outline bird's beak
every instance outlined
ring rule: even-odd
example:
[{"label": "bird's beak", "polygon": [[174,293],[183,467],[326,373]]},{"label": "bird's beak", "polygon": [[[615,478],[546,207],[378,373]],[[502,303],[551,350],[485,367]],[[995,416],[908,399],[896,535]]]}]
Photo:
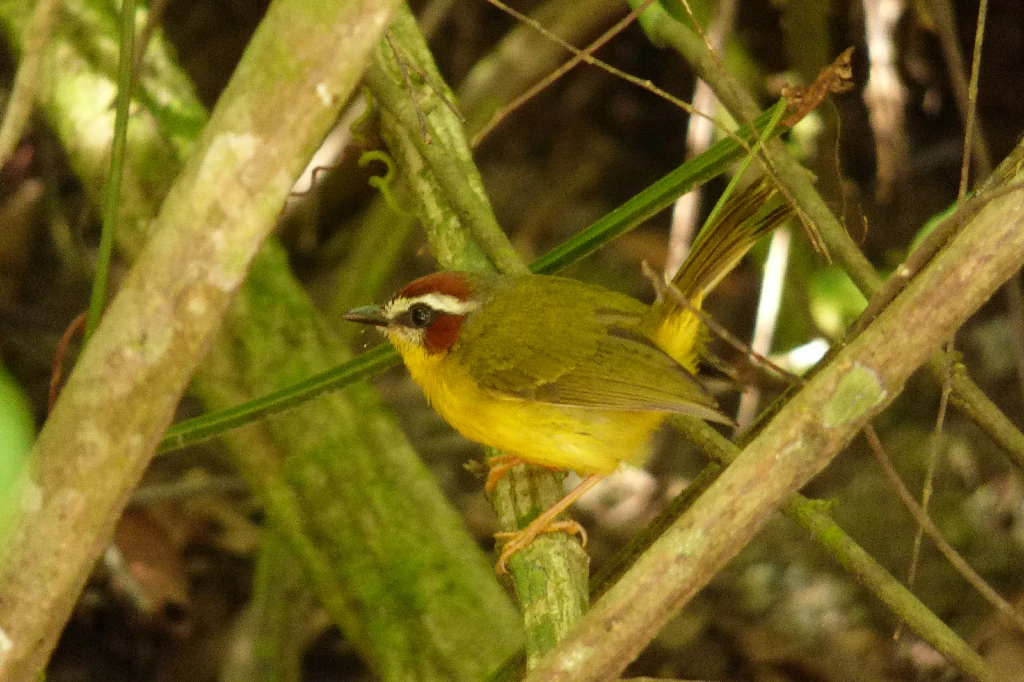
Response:
[{"label": "bird's beak", "polygon": [[343,315],[344,319],[355,322],[377,326],[386,326],[390,323],[383,315],[380,307],[376,305],[368,305],[353,309]]}]

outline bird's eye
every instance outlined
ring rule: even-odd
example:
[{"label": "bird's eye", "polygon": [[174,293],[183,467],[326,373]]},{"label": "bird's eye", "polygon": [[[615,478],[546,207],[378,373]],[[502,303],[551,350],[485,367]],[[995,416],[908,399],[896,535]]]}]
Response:
[{"label": "bird's eye", "polygon": [[409,319],[413,327],[419,328],[423,328],[427,326],[433,321],[435,314],[434,310],[425,304],[417,303],[410,307],[408,313]]}]

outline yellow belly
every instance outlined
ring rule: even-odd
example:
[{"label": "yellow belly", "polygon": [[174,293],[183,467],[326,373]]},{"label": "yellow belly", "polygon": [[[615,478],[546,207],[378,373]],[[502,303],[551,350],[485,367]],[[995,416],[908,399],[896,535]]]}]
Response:
[{"label": "yellow belly", "polygon": [[652,435],[668,414],[664,412],[627,412],[577,408],[504,397],[482,389],[464,372],[445,364],[440,357],[431,357],[417,348],[404,348],[403,354],[413,379],[420,385],[433,408],[452,426],[467,438],[536,464],[574,470],[581,474],[610,473],[623,461],[640,466],[650,455]]}]

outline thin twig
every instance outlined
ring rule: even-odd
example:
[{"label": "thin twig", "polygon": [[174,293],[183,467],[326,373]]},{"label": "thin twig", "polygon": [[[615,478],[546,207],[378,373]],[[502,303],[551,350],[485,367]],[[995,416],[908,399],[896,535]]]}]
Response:
[{"label": "thin twig", "polygon": [[146,22],[136,39],[135,52],[133,59],[132,81],[138,83],[141,78],[147,49],[154,34],[162,21],[170,0],[152,0],[149,4]]},{"label": "thin twig", "polygon": [[[973,138],[976,119],[977,87],[980,68],[980,59],[987,8],[987,0],[982,0],[977,22],[975,42],[972,63],[972,71],[968,93],[965,130],[965,142],[957,200],[958,208],[964,203],[968,186],[972,146],[970,142]],[[944,353],[946,357],[947,369],[942,379],[942,392],[928,459],[925,478],[922,488],[921,503],[922,512],[927,516],[928,506],[933,490],[935,473],[937,469],[941,442],[947,408],[951,392],[952,366],[954,362],[955,336],[945,343]],[[915,534],[907,579],[908,587],[912,587],[916,578],[924,527],[919,525]],[[898,626],[893,636],[898,639],[902,628]]]},{"label": "thin twig", "polygon": [[63,372],[64,361],[67,349],[74,335],[83,331],[86,320],[86,313],[83,312],[74,318],[63,333],[57,347],[51,373],[48,398],[48,411],[52,410],[58,396]]},{"label": "thin twig", "polygon": [[[929,449],[929,453],[922,490],[920,506],[923,512],[927,515],[930,500],[934,490],[934,480],[941,447],[943,429],[951,391],[951,364],[943,384],[939,407]],[[917,527],[912,545],[912,551],[907,573],[907,587],[912,589],[915,583],[920,559],[920,554],[924,532],[924,528],[920,523]],[[947,345],[945,353],[948,362],[952,363],[954,348],[954,343],[952,339]],[[899,621],[892,637],[897,640],[901,638],[903,621]]]},{"label": "thin twig", "polygon": [[[981,55],[988,4],[988,0],[980,0],[972,60],[972,67],[967,96],[968,103],[966,115],[964,153],[962,162],[960,182],[958,192],[958,203],[963,201],[969,184],[969,175],[972,152],[971,141],[974,137],[977,124],[977,102]],[[991,162],[982,162],[982,173],[987,176],[991,171]],[[979,130],[979,139],[985,139]],[[983,146],[987,149],[987,144]]]},{"label": "thin twig", "polygon": [[692,9],[688,0],[681,0],[684,10],[689,18],[691,26],[694,31],[702,40],[708,52],[717,65],[721,72],[725,73],[725,65],[719,53],[720,48],[718,42],[711,38],[703,30]]},{"label": "thin twig", "polygon": [[647,0],[586,47],[582,51],[546,29],[532,18],[515,10],[499,0],[487,0],[492,4],[520,21],[529,25],[574,54],[572,58],[507,105],[498,110],[491,118],[472,138],[471,145],[476,148],[497,126],[504,118],[552,84],[581,62],[587,62],[652,93],[693,115],[703,115],[695,110],[690,104],[676,97],[647,81],[620,70],[593,56],[594,52],[604,45],[633,22],[655,0]]},{"label": "thin twig", "polygon": [[[963,63],[963,56],[957,34],[951,0],[930,0],[929,7],[939,39],[955,99],[965,130],[970,117],[970,87]],[[977,164],[980,177],[986,177],[991,171],[993,165],[985,136],[978,125],[976,133],[966,140],[966,144],[973,149],[973,155]]]},{"label": "thin twig", "polygon": [[[696,229],[702,190],[698,188],[679,197],[673,207],[668,250],[665,267],[666,279],[670,279],[682,265]],[[686,147],[687,159],[702,153],[711,143],[713,127],[711,123],[717,107],[717,101],[712,90],[704,80],[697,79],[692,97],[694,110],[704,112],[707,116],[690,116],[687,126]],[[721,50],[724,38],[733,24],[736,10],[736,0],[725,0],[720,3],[708,31],[709,40],[714,50]]]},{"label": "thin twig", "polygon": [[392,37],[390,31],[385,31],[384,36],[393,53],[395,63],[400,70],[407,88],[424,141],[429,145],[433,143],[433,139],[428,129],[427,124],[420,105],[415,95],[415,92],[406,62],[396,47]]},{"label": "thin twig", "polygon": [[768,358],[757,353],[701,309],[695,306],[674,286],[670,283],[666,283],[662,277],[647,263],[643,262],[641,266],[643,274],[651,283],[658,297],[662,297],[666,293],[671,296],[674,300],[693,314],[710,330],[719,338],[736,350],[750,357],[756,364],[768,369],[788,383],[801,385],[805,382],[801,377],[791,374]]},{"label": "thin twig", "polygon": [[905,507],[940,551],[968,583],[987,601],[1019,629],[1024,632],[1024,614],[1019,613],[976,573],[942,535],[933,522],[908,489],[893,466],[873,426],[869,422],[863,429],[869,445],[884,473],[896,491]]}]

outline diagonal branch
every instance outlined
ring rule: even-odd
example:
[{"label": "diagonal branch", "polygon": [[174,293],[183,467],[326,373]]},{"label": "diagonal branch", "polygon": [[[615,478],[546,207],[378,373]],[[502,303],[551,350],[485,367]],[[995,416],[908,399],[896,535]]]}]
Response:
[{"label": "diagonal branch", "polygon": [[1024,262],[1024,190],[1017,190],[991,202],[957,235],[872,324],[794,397],[685,515],[681,517],[534,670],[529,681],[557,682],[608,679],[620,673],[680,608],[701,589],[722,566],[739,551],[781,503],[823,469],[863,426],[901,391],[906,380],[956,328],[991,296]]}]

